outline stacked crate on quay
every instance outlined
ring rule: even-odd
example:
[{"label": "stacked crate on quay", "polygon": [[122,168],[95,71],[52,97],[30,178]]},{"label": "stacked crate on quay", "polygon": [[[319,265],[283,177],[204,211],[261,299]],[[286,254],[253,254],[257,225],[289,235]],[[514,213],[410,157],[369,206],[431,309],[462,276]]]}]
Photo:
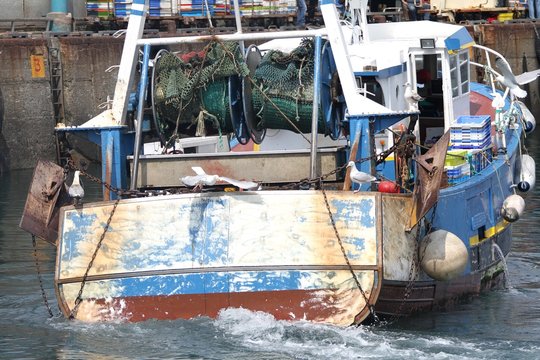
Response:
[{"label": "stacked crate on quay", "polygon": [[177,0],[150,0],[149,7],[149,15],[159,17],[167,17],[176,15],[176,10],[178,6]]},{"label": "stacked crate on quay", "polygon": [[[179,0],[179,15],[184,16],[214,16],[215,14],[216,2],[223,2],[219,0]],[[221,9],[224,7],[219,4]]]},{"label": "stacked crate on quay", "polygon": [[87,16],[93,16],[101,18],[109,18],[114,16],[114,5],[112,1],[102,0],[96,0],[92,1],[87,1],[86,4]]},{"label": "stacked crate on quay", "polygon": [[[250,16],[257,15],[263,7],[263,0],[238,0],[240,10],[240,14],[244,16]],[[229,10],[228,14],[235,14],[234,7],[234,0],[225,0],[228,1],[228,6]]]},{"label": "stacked crate on quay", "polygon": [[[277,15],[281,14],[285,15],[290,14],[295,14],[297,9],[296,4],[296,0],[239,0],[239,3],[241,15],[261,16],[262,15]],[[234,4],[233,0],[228,0],[229,4],[230,14],[234,14]]]},{"label": "stacked crate on quay", "polygon": [[[149,0],[149,16],[153,17],[190,16],[213,16],[234,15],[234,0]],[[296,12],[296,0],[239,0],[239,4],[241,15],[250,16],[281,15],[294,15]],[[97,0],[93,1],[87,0],[87,14],[90,16],[97,16],[101,18],[109,18],[114,17],[120,19],[128,19],[133,1],[131,0]]]},{"label": "stacked crate on quay", "polygon": [[114,13],[117,18],[126,18],[129,16],[131,8],[132,2],[133,1],[115,1],[114,4]]},{"label": "stacked crate on quay", "polygon": [[[87,1],[87,16],[98,16],[101,18],[115,17],[121,19],[127,19],[130,13],[133,0],[114,0],[110,1],[104,0],[98,0],[96,1]],[[149,16],[162,17],[169,17],[177,14],[176,12],[178,0],[150,0],[149,5]]]}]

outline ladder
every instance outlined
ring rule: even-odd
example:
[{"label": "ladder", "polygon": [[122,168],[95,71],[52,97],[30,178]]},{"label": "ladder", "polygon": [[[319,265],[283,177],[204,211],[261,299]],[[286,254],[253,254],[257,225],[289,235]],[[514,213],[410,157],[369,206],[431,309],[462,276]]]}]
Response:
[{"label": "ladder", "polygon": [[48,38],[48,55],[50,74],[50,81],[55,123],[59,123],[64,122],[64,102],[63,85],[62,68],[60,46],[58,38],[52,36]]}]

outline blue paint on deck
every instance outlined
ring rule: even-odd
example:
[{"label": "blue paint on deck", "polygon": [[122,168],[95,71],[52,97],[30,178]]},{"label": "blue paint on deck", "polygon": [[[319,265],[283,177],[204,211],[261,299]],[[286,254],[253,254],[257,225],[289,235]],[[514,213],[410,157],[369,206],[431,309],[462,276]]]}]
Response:
[{"label": "blue paint on deck", "polygon": [[[227,262],[228,255],[229,215],[229,199],[220,197],[218,198],[206,198],[194,199],[191,204],[182,205],[179,209],[179,213],[182,214],[189,212],[189,223],[188,225],[190,237],[187,247],[191,250],[185,249],[192,253],[193,260],[197,261],[202,265],[208,265],[212,263],[219,263],[223,264]],[[219,217],[220,214],[225,216],[225,220]]]},{"label": "blue paint on deck", "polygon": [[373,198],[359,200],[359,205],[358,202],[347,200],[346,201],[340,200],[332,200],[332,205],[336,210],[335,216],[337,221],[344,222],[347,228],[351,222],[357,226],[358,222],[362,227],[369,228],[373,228],[375,225],[375,218],[372,214],[372,210],[375,205]]},{"label": "blue paint on deck", "polygon": [[372,210],[375,205],[373,199],[363,199],[360,203],[361,218],[360,221],[362,226],[367,228],[371,228],[375,226],[375,217],[371,215]]},{"label": "blue paint on deck", "polygon": [[[376,203],[372,197],[367,199],[361,199],[360,201],[342,200],[332,200],[332,205],[336,210],[334,215],[336,222],[342,222],[346,228],[357,228],[359,223],[363,228],[371,229],[375,227],[376,223],[373,209]],[[357,233],[355,237],[343,237],[342,240],[345,244],[349,244],[347,252],[348,259],[357,260],[363,256],[362,251],[365,250],[366,240],[361,233]]]},{"label": "blue paint on deck", "polygon": [[[63,261],[68,261],[73,258],[82,255],[77,249],[77,245],[79,241],[84,241],[90,233],[89,230],[94,223],[98,220],[96,214],[88,214],[78,211],[67,211],[65,214],[65,218],[63,224],[64,229],[62,229],[63,233],[63,242],[65,245],[61,257]],[[70,224],[70,230],[65,230],[66,224]]]},{"label": "blue paint on deck", "polygon": [[[222,198],[203,198],[194,199],[190,202],[180,204],[171,214],[163,216],[159,229],[150,234],[144,233],[145,239],[138,238],[125,239],[126,246],[130,247],[132,251],[123,251],[119,261],[126,269],[133,270],[170,267],[176,262],[193,262],[195,267],[204,266],[226,265],[228,257],[228,218],[229,200]],[[161,231],[161,228],[167,226],[170,222],[183,222],[182,228],[187,228],[188,234],[186,238],[185,232],[178,233]],[[136,223],[134,228],[143,229],[146,225],[142,223]],[[144,251],[140,250],[142,241],[152,245],[145,247]],[[138,232],[133,232],[133,236],[137,236]]]},{"label": "blue paint on deck", "polygon": [[[92,283],[100,284],[104,287],[108,287],[118,290],[111,295],[115,297],[156,296],[206,294],[213,294],[235,292],[278,291],[291,290],[311,290],[335,288],[339,285],[333,283],[331,279],[336,275],[336,271],[318,271],[319,276],[313,276],[311,271],[290,271],[229,272],[162,275],[97,281]],[[96,297],[91,292],[92,287],[86,287],[85,297],[89,298]],[[310,277],[319,281],[308,281]]]}]

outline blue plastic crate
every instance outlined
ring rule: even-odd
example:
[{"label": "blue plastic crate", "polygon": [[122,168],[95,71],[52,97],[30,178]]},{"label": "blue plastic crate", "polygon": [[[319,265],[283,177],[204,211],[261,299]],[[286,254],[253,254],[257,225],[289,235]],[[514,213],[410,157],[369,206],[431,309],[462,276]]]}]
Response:
[{"label": "blue plastic crate", "polygon": [[457,118],[454,124],[451,125],[451,128],[467,129],[469,128],[473,129],[477,129],[482,128],[487,126],[489,127],[491,119],[489,115],[462,115]]},{"label": "blue plastic crate", "polygon": [[451,149],[483,149],[489,147],[491,144],[491,137],[489,137],[482,142],[478,141],[464,142],[452,142],[451,145]]}]

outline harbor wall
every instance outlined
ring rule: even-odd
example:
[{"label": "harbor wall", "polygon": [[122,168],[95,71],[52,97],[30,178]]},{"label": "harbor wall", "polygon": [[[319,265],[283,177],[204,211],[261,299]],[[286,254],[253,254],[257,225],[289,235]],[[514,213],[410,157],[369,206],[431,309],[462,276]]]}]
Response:
[{"label": "harbor wall", "polygon": [[[2,11],[0,11],[0,19],[13,19],[36,18],[45,17],[51,10],[51,0],[18,0],[14,1],[2,1]],[[68,3],[68,12],[72,13],[74,17],[82,17],[86,16],[86,0],[70,0]]]},{"label": "harbor wall", "polygon": [[[3,120],[0,116],[0,173],[5,166],[12,169],[33,168],[38,159],[43,158],[52,160],[56,158],[54,131],[56,121],[51,82],[51,65],[49,61],[49,50],[53,47],[59,49],[62,69],[63,121],[66,125],[79,125],[101,112],[98,106],[106,101],[108,96],[113,96],[117,70],[106,74],[105,70],[120,63],[123,40],[107,36],[72,36],[53,38],[30,38],[0,39],[0,93],[0,108],[4,108]],[[474,36],[476,42],[495,49],[507,58],[516,73],[522,73],[523,55],[527,60],[527,67],[529,71],[539,67],[535,50],[535,41],[537,33],[533,23],[518,23],[516,24],[486,24],[470,26],[469,30]],[[529,87],[530,97],[533,113],[538,117],[540,113],[539,80],[535,80]],[[44,72],[43,77],[34,77],[32,71],[32,59],[43,58]]]}]

